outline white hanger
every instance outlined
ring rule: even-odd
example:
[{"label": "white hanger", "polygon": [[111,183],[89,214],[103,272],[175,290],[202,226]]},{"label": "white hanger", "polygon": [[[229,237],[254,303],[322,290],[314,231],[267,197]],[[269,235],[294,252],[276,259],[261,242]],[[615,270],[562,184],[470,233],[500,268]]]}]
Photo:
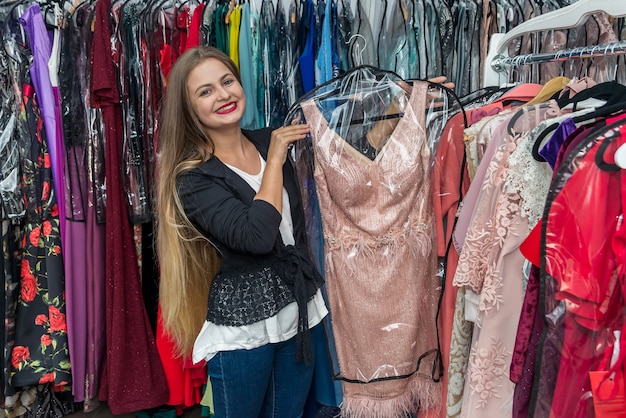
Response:
[{"label": "white hanger", "polygon": [[484,73],[483,86],[491,86],[498,85],[501,75],[490,65],[496,57],[508,57],[507,46],[512,40],[526,33],[533,33],[550,30],[572,28],[582,25],[593,13],[604,12],[613,17],[621,17],[626,16],[626,1],[622,0],[580,0],[570,5],[536,17],[524,22],[505,34],[493,34],[490,39],[488,54],[484,64]]}]

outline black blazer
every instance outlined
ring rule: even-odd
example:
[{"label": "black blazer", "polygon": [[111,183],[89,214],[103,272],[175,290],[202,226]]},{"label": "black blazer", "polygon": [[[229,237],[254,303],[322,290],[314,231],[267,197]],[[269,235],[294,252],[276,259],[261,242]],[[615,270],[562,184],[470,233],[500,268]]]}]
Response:
[{"label": "black blazer", "polygon": [[[279,226],[282,216],[270,203],[260,200],[253,200],[256,193],[245,181],[217,158],[213,157],[198,167],[182,174],[177,181],[178,191],[184,211],[190,220],[216,247],[221,258],[221,272],[226,273],[231,270],[239,270],[249,264],[255,264],[273,254],[284,245],[279,232]],[[304,215],[294,169],[289,159],[283,167],[283,183],[289,197],[296,245],[305,254],[309,254],[306,242]],[[251,131],[243,130],[244,134],[256,147],[263,158],[267,160],[267,156],[272,128]]]}]

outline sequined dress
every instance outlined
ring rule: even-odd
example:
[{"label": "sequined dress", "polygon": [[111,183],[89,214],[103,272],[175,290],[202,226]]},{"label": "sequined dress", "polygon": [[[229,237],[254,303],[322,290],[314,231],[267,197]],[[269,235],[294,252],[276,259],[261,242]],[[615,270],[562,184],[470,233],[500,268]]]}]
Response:
[{"label": "sequined dress", "polygon": [[430,154],[425,133],[426,83],[415,82],[404,114],[374,159],[369,159],[331,129],[313,99],[303,102],[301,106],[311,130],[314,155],[314,176],[320,208],[324,238],[324,260],[326,281],[343,391],[342,417],[385,417],[396,418],[416,409],[420,404],[420,411],[441,407],[441,388],[433,380],[437,358],[436,314],[439,282],[436,276],[436,255],[431,184]]}]

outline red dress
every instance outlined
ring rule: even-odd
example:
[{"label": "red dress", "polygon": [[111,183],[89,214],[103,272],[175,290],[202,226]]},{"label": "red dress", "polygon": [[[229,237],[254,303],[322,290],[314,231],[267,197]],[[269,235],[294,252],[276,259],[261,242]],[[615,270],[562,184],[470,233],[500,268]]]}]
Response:
[{"label": "red dress", "polygon": [[[621,173],[601,170],[596,164],[595,159],[600,143],[609,139],[613,141],[606,155],[610,155],[626,138],[620,129],[613,129],[584,145],[571,162],[565,161],[566,165],[555,178],[557,187],[563,189],[548,202],[549,210],[545,223],[545,257],[541,273],[544,284],[546,330],[541,361],[537,368],[539,375],[538,397],[534,417],[581,417],[594,416],[588,371],[597,370],[606,350],[613,343],[613,330],[622,328],[623,299],[617,278],[618,267],[623,261],[616,258],[611,244],[622,209],[619,195]],[[560,356],[548,355],[556,351]]]}]

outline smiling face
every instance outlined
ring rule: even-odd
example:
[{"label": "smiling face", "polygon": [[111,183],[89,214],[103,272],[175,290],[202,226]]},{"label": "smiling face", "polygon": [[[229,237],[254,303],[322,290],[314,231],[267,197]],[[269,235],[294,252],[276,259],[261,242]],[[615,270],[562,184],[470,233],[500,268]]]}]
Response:
[{"label": "smiling face", "polygon": [[238,126],[244,113],[246,101],[243,89],[235,74],[223,63],[219,59],[209,58],[198,65],[190,72],[187,84],[187,90],[191,105],[198,118],[206,128],[208,133]]}]

